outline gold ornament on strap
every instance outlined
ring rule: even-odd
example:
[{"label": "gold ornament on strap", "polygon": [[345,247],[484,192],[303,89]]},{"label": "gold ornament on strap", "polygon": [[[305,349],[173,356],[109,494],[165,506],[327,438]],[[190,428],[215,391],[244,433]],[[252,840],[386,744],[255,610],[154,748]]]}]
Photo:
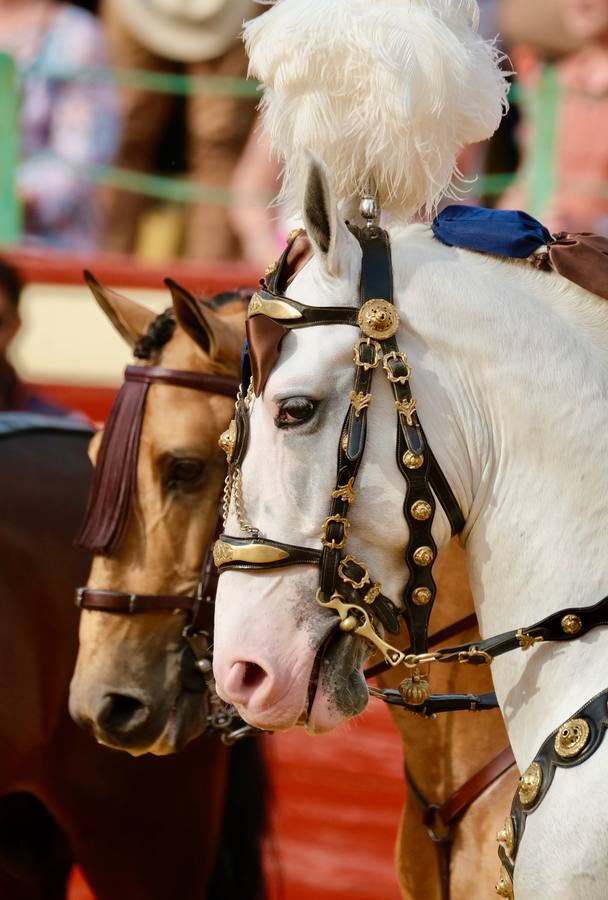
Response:
[{"label": "gold ornament on strap", "polygon": [[519,782],[518,793],[519,798],[523,806],[527,807],[533,804],[537,797],[541,787],[543,778],[542,768],[539,763],[533,762],[525,771],[520,778]]},{"label": "gold ornament on strap", "polygon": [[515,845],[515,836],[512,816],[509,815],[501,828],[498,832],[496,838],[497,842],[505,848],[509,856],[511,857],[513,853]]},{"label": "gold ornament on strap", "polygon": [[512,880],[506,868],[502,866],[500,871],[498,880],[495,886],[495,891],[499,896],[513,900],[514,896]]},{"label": "gold ornament on strap", "polygon": [[590,738],[590,727],[586,719],[580,718],[566,721],[557,731],[554,742],[554,749],[558,756],[565,759],[573,758],[579,755],[584,749]]},{"label": "gold ornament on strap", "polygon": [[372,393],[365,394],[362,392],[351,391],[350,400],[351,405],[357,418],[360,416],[361,411],[369,406],[372,400]]},{"label": "gold ornament on strap", "polygon": [[228,562],[236,561],[240,562],[265,564],[279,561],[288,558],[289,554],[284,550],[270,546],[253,542],[249,544],[239,545],[233,545],[218,539],[214,545],[213,558],[215,564],[218,569]]},{"label": "gold ornament on strap", "polygon": [[395,335],[399,327],[400,322],[399,313],[393,304],[383,299],[370,299],[359,309],[357,324],[365,336],[378,340],[385,340]]}]

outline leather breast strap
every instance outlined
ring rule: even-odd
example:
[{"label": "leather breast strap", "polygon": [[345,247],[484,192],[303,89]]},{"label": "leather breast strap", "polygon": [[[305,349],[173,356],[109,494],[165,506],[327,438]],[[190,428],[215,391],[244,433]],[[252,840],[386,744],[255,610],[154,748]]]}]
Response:
[{"label": "leather breast strap", "polygon": [[521,776],[519,786],[513,801],[510,814],[499,836],[499,854],[502,864],[501,879],[512,886],[514,866],[528,816],[538,808],[550,788],[557,768],[571,768],[585,763],[596,751],[603,741],[608,727],[608,688],[599,693],[577,710],[571,718],[553,731],[543,743],[531,764]]},{"label": "leather breast strap", "polygon": [[406,764],[404,766],[404,773],[408,786],[421,809],[423,823],[426,827],[430,838],[436,846],[440,876],[442,900],[450,900],[450,868],[453,839],[453,828],[457,821],[488,788],[506,772],[515,765],[515,759],[509,746],[502,750],[461,786],[442,804],[430,803],[415,782]]}]

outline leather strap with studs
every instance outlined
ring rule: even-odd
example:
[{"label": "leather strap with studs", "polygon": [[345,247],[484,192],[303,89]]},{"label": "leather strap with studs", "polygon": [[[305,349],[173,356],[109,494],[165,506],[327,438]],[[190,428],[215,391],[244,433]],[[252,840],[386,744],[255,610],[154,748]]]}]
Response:
[{"label": "leather strap with studs", "polygon": [[527,817],[537,809],[549,790],[557,768],[570,768],[583,764],[594,754],[603,741],[608,727],[608,688],[599,693],[577,710],[571,718],[554,730],[544,742],[530,765],[521,776],[519,786],[514,798],[509,816],[498,835],[500,859],[503,867],[500,880],[507,891],[510,884],[512,890],[513,872],[519,846],[525,829]]}]

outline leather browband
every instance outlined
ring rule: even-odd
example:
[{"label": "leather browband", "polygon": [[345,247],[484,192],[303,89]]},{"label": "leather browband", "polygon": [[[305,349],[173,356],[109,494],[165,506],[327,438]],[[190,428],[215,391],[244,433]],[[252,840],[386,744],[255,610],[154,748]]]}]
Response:
[{"label": "leather browband", "polygon": [[239,386],[239,380],[233,377],[192,371],[167,369],[159,366],[146,366],[128,365],[125,370],[124,377],[126,381],[142,382],[148,384],[161,384],[182,387],[210,393],[214,393],[234,398]]}]

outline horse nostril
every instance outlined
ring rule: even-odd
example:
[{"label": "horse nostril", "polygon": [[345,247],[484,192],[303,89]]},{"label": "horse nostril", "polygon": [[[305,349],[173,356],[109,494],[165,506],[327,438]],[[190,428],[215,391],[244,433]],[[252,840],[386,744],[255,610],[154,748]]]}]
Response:
[{"label": "horse nostril", "polygon": [[114,732],[127,732],[141,725],[148,718],[148,711],[142,702],[133,696],[111,693],[106,695],[104,703],[98,718],[99,725],[106,730]]},{"label": "horse nostril", "polygon": [[267,672],[262,667],[255,663],[249,662],[244,662],[244,672],[242,678],[242,683],[244,687],[253,692],[267,677]]}]

